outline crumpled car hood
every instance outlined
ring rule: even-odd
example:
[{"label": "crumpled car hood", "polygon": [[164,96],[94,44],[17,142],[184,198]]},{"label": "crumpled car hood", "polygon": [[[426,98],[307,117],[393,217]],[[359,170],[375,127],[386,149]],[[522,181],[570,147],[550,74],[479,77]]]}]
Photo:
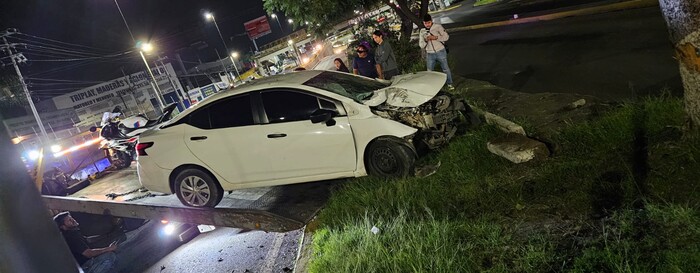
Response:
[{"label": "crumpled car hood", "polygon": [[446,81],[446,74],[432,71],[424,71],[420,72],[396,76],[392,80],[392,84],[388,87],[376,90],[371,98],[362,104],[372,107],[385,103],[392,106],[401,107],[416,107],[428,101],[436,95],[441,89]]}]

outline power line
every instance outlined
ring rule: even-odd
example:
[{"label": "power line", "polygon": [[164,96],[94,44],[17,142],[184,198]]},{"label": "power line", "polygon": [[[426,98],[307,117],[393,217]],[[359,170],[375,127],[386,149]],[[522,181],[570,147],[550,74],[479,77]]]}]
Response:
[{"label": "power line", "polygon": [[126,55],[131,53],[134,51],[129,51],[127,52],[113,55],[96,57],[75,58],[69,59],[57,59],[36,60],[31,60],[29,61],[36,62],[61,62],[80,61],[87,60],[102,59],[113,58]]},{"label": "power line", "polygon": [[23,35],[34,38],[44,40],[51,41],[57,43],[68,45],[76,46],[80,47],[89,48],[95,49],[103,51],[107,51],[109,50],[94,47],[83,45],[71,43],[64,42],[47,38],[40,37],[24,33],[18,32],[16,33],[22,35]]},{"label": "power line", "polygon": [[[19,37],[9,37],[12,39],[18,40],[23,42],[39,44],[39,45],[43,45],[52,47],[67,50],[73,50],[82,52],[86,52],[88,51],[78,50],[74,48],[70,48],[53,44],[46,43],[23,38]],[[103,54],[107,52],[105,52],[98,52],[95,54]],[[90,52],[88,53],[92,53],[94,52]]]}]

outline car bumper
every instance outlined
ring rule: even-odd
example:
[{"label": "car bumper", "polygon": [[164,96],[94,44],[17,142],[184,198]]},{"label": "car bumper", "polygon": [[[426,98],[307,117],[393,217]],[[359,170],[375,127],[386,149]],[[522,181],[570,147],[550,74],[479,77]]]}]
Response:
[{"label": "car bumper", "polygon": [[144,187],[150,191],[162,193],[172,193],[170,186],[169,175],[172,170],[163,169],[154,164],[151,164],[140,161],[137,161],[137,171],[140,183]]}]

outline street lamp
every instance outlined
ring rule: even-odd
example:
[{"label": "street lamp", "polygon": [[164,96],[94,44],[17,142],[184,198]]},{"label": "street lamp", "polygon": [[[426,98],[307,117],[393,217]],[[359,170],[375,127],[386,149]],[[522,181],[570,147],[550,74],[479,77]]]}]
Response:
[{"label": "street lamp", "polygon": [[236,74],[240,81],[241,80],[243,79],[240,79],[240,75],[238,71],[238,69],[234,60],[235,59],[237,59],[239,55],[238,56],[238,52],[234,52],[236,51],[232,52],[230,56],[235,70]]},{"label": "street lamp", "polygon": [[294,41],[291,39],[287,41],[289,45],[293,51],[295,62],[297,65],[298,66],[300,65],[297,59],[299,59],[299,55],[294,44]]},{"label": "street lamp", "polygon": [[144,52],[149,52],[153,50],[153,46],[149,43],[137,43],[137,47],[139,48],[139,52],[150,76],[150,83],[156,94],[157,99],[160,105],[160,107],[165,107],[165,105],[162,99],[162,93],[159,88],[156,82],[155,83],[155,78],[151,69],[145,57]]},{"label": "street lamp", "polygon": [[279,27],[282,32],[283,30],[281,26],[281,23],[280,23],[278,18],[276,14],[272,13],[274,14],[271,14],[271,18],[272,18],[276,21],[277,21]]},{"label": "street lamp", "polygon": [[[214,13],[208,12],[207,11],[204,15],[207,20],[213,22],[216,28],[222,42],[224,46],[225,52],[229,52],[228,48],[224,39],[221,33],[217,23],[213,14]],[[230,55],[229,57],[233,64],[234,61],[232,57]],[[232,83],[236,80],[232,78],[231,83]],[[227,73],[229,79],[232,77]],[[226,70],[225,66],[224,69]]]}]

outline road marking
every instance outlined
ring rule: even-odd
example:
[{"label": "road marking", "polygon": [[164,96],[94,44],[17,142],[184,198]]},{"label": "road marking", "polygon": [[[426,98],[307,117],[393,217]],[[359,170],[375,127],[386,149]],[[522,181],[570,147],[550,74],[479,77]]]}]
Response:
[{"label": "road marking", "polygon": [[273,240],[272,247],[269,249],[265,259],[266,261],[262,268],[261,272],[266,273],[272,273],[275,265],[276,258],[278,257],[280,250],[284,237],[284,233],[275,233],[275,237]]},{"label": "road marking", "polygon": [[623,10],[656,6],[659,4],[657,0],[632,0],[608,5],[592,7],[549,14],[545,15],[523,18],[505,21],[494,22],[468,26],[446,29],[447,32],[457,32],[478,29],[510,25],[535,22],[552,20],[575,16],[590,15]]}]

